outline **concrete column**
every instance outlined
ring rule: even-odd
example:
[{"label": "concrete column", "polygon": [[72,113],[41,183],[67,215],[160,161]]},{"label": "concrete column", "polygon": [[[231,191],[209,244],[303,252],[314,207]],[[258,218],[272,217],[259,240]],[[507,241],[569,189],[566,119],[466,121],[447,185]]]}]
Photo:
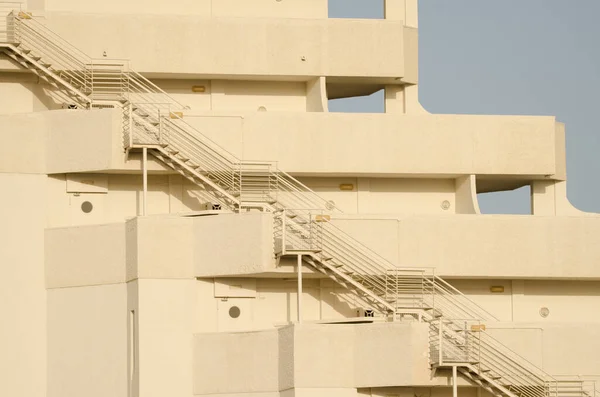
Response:
[{"label": "concrete column", "polygon": [[457,397],[457,366],[452,366],[452,375],[453,379],[452,383],[453,389],[453,397]]},{"label": "concrete column", "polygon": [[143,148],[142,170],[143,182],[142,213],[143,216],[146,216],[147,212],[147,183],[148,185],[147,178],[147,148]]},{"label": "concrete column", "polygon": [[297,303],[297,319],[298,323],[302,323],[302,293],[303,289],[302,282],[302,256],[300,253],[297,257],[297,274],[298,278]]}]

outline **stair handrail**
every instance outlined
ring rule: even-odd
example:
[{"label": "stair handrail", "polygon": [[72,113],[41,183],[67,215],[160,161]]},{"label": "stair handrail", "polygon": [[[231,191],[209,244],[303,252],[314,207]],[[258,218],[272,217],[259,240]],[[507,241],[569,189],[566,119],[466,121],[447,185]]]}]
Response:
[{"label": "stair handrail", "polygon": [[[461,330],[454,320],[449,320],[450,324],[445,326],[442,321],[448,321],[441,318],[431,322],[430,340],[440,346],[436,349],[444,349],[442,343],[451,344],[450,337],[443,338],[441,342],[437,339],[431,336],[438,331],[450,332],[454,334],[453,339],[463,339],[472,343],[465,343],[471,350],[475,349],[474,356],[479,358],[477,366],[486,368],[499,376],[514,387],[526,388],[518,391],[522,396],[531,397],[540,397],[547,396],[546,389],[552,388],[558,391],[565,389],[581,388],[583,391],[583,384],[581,380],[573,377],[563,380],[549,374],[541,368],[490,335],[487,331],[479,329],[475,331],[466,329]],[[432,363],[437,363],[436,357],[431,356]],[[448,326],[454,324],[454,328]],[[466,352],[467,356],[472,352]],[[459,349],[457,354],[462,353]],[[532,390],[527,388],[538,388]],[[477,338],[472,337],[477,334]]]},{"label": "stair handrail", "polygon": [[[153,102],[170,103],[169,117],[176,120],[189,135],[197,135],[197,129],[191,126],[178,114],[173,112],[177,109],[189,109],[148,79],[132,69],[128,68],[126,77],[129,85],[129,99],[132,104],[138,105],[151,116],[164,109],[153,104]],[[22,14],[16,18],[25,29],[29,29],[51,45],[57,53],[64,55],[60,62],[68,64],[74,69],[84,71],[91,65],[92,73],[94,69],[94,60],[33,17],[28,14]],[[315,206],[335,212],[342,212],[334,203],[326,200],[284,171],[277,169],[273,175],[285,189],[287,193],[301,194],[295,198],[304,203],[304,205]],[[225,158],[229,157],[232,163],[244,163],[227,150],[205,135],[201,134],[204,141],[220,151],[219,155]],[[43,51],[45,57],[54,58],[54,54],[50,51]],[[69,73],[75,79],[79,80],[81,78],[67,69],[64,73]],[[93,89],[93,82],[82,81],[83,85],[88,85]],[[107,59],[99,59],[100,62],[107,62]],[[137,136],[141,136],[140,131]]]},{"label": "stair handrail", "polygon": [[[92,73],[94,63],[104,63],[112,61],[128,61],[110,58],[92,58],[43,24],[36,17],[31,14],[20,11],[16,14],[13,10],[12,13],[16,22],[12,28],[17,39],[28,41],[29,45],[33,46],[38,51],[43,53],[40,55],[51,61],[56,61],[65,66],[69,66],[69,68],[64,68],[63,72],[71,76],[76,79],[82,79],[73,71],[79,71],[85,76],[90,65],[92,65]],[[165,100],[172,104],[172,109],[189,109],[139,73],[128,68],[125,78],[132,84],[137,84],[137,89],[131,90],[138,95],[157,94],[161,96],[160,100],[153,98],[154,102],[165,102]],[[26,29],[30,34],[24,33],[21,29]],[[36,41],[31,39],[34,34],[36,37]],[[39,41],[43,44],[41,47]]]},{"label": "stair handrail", "polygon": [[[206,153],[196,153],[200,156],[205,156],[203,161],[216,167],[218,176],[231,174],[233,187],[243,171],[244,162],[199,132],[188,124],[178,114],[171,112],[171,107],[183,109],[182,105],[154,84],[136,72],[127,69],[123,77],[126,81],[130,101],[132,94],[151,101],[139,101],[138,105],[145,108],[146,116],[157,118],[157,122],[172,127],[171,138],[179,139],[181,143],[200,142],[208,149]],[[368,284],[372,291],[382,293],[387,297],[388,287],[385,278],[389,269],[410,274],[411,269],[398,267],[327,220],[320,225],[322,236],[327,236],[320,243],[323,250],[314,254],[324,260],[327,253],[335,253],[334,260],[351,270],[356,270],[358,274],[354,279],[362,284]],[[14,19],[20,22],[13,27],[20,40],[29,40],[28,44],[36,48],[49,60],[56,60],[67,66],[77,68],[82,76],[69,69],[63,70],[75,79],[87,79],[88,65],[93,65],[91,58],[46,27],[29,14],[19,12]],[[522,381],[526,383],[524,387],[547,387],[551,383],[559,390],[560,384],[571,384],[575,381],[558,381],[503,344],[484,332],[478,335],[477,341],[480,355],[487,357],[489,364],[495,365],[499,374],[503,372],[508,379],[517,384]],[[450,317],[442,316],[451,322],[457,313],[472,311],[476,318],[483,318],[489,314],[459,291],[433,273],[427,274],[427,268],[418,268],[417,272],[430,282],[426,290],[435,299],[436,295],[444,296],[447,301],[441,310],[456,314]],[[288,174],[277,169],[269,172],[268,178],[274,177],[282,186],[283,191],[292,195],[280,197],[281,203],[301,203],[305,206],[316,203],[318,208],[334,209],[330,203]],[[155,96],[169,103],[168,116],[161,115],[161,109]],[[456,296],[474,304],[466,310],[456,303]],[[299,217],[308,217],[307,224],[312,227],[313,219],[311,214],[306,214],[305,210],[296,210]],[[525,389],[520,392],[525,395],[537,396],[532,390]],[[295,221],[289,223],[297,228],[302,228],[302,223]],[[445,341],[443,334],[440,343],[456,340],[456,335]],[[449,327],[450,332],[458,333],[460,329]],[[465,331],[465,342],[469,341],[470,333]],[[396,300],[404,298],[396,294]],[[432,299],[433,309],[437,303]],[[283,233],[286,232],[284,221]],[[141,120],[142,114],[136,117]],[[93,84],[89,85],[93,92]],[[138,135],[144,133],[138,130]]]}]

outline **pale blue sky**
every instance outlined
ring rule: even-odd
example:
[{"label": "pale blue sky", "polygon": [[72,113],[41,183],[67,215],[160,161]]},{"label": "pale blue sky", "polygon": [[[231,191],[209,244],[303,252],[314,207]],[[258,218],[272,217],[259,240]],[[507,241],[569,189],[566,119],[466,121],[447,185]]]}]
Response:
[{"label": "pale blue sky", "polygon": [[[419,0],[420,57],[420,96],[422,104],[432,113],[540,115],[554,115],[567,125],[567,153],[568,195],[572,203],[582,210],[600,212],[600,132],[595,116],[600,113],[600,25],[600,0],[510,0],[494,1],[472,0]],[[529,189],[524,188],[514,192],[480,195],[480,205],[485,213],[527,213],[529,209]],[[383,0],[330,0],[330,17],[365,18],[381,18],[383,14]],[[379,93],[369,98],[331,102],[331,110],[382,112],[383,96]]]}]

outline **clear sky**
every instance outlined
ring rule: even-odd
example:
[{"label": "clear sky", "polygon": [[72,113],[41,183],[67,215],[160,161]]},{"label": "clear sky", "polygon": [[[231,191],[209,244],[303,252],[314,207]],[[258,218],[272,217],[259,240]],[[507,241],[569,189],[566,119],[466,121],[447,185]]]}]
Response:
[{"label": "clear sky", "polygon": [[[600,212],[600,129],[596,118],[600,112],[600,0],[509,0],[493,1],[471,0],[419,0],[420,70],[420,98],[424,108],[433,113],[540,115],[553,115],[567,126],[567,153],[568,197],[575,206],[585,211]],[[479,195],[482,211],[489,213],[529,213],[529,188],[524,188],[511,192]],[[365,18],[381,18],[383,14],[383,0],[329,0],[330,17]],[[355,111],[378,112],[383,111],[383,95],[379,92],[368,98],[331,101],[331,111]]]}]

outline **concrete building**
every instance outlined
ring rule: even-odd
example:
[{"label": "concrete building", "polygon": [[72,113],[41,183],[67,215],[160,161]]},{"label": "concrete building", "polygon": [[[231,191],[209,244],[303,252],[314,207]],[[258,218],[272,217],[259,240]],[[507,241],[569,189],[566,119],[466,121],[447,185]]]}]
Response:
[{"label": "concrete building", "polygon": [[[437,115],[425,113],[418,101],[418,29],[416,0],[385,0],[385,20],[327,19],[327,0],[195,0],[149,1],[31,0],[0,3],[0,292],[0,396],[95,397],[212,397],[416,396],[594,397],[595,380],[600,379],[600,217],[573,209],[566,197],[564,126],[552,117]],[[531,185],[531,216],[480,215],[476,193],[509,190]],[[328,99],[367,95],[385,89],[385,114],[328,114]]]}]

